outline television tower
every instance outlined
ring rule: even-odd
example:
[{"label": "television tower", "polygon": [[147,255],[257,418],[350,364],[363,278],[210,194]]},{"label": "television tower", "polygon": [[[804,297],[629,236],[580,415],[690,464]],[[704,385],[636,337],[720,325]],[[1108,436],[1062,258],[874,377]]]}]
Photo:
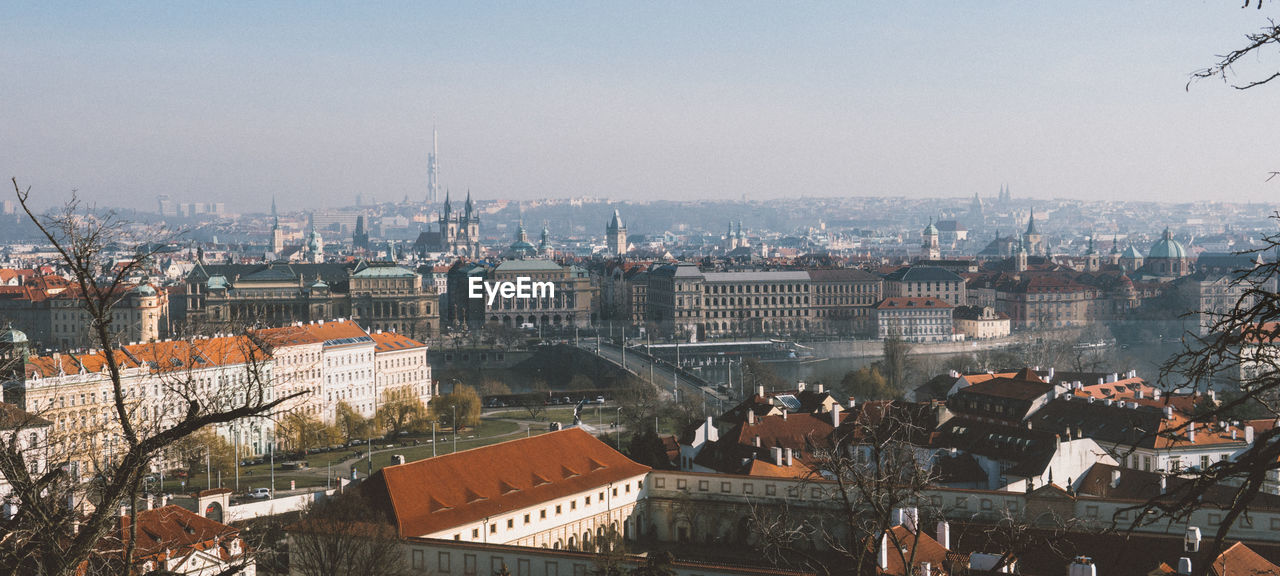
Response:
[{"label": "television tower", "polygon": [[433,125],[433,147],[428,156],[428,183],[427,204],[435,204],[438,200],[438,189],[439,185],[438,178],[438,165],[437,161],[438,155],[438,136],[435,128]]}]

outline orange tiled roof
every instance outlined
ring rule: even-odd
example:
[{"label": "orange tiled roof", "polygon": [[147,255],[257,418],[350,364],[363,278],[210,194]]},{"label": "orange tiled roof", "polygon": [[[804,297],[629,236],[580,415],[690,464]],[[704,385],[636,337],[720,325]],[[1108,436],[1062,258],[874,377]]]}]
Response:
[{"label": "orange tiled roof", "polygon": [[415,348],[426,348],[425,344],[399,333],[383,331],[369,334],[375,343],[375,352],[386,352],[410,349]]},{"label": "orange tiled roof", "polygon": [[209,368],[215,366],[242,364],[265,361],[269,355],[249,337],[241,335],[189,340],[177,340],[154,342],[125,346],[124,349],[137,363],[149,365],[152,370],[164,372]]},{"label": "orange tiled roof", "polygon": [[[226,555],[223,550],[212,550],[219,547],[221,542],[237,535],[238,529],[203,517],[176,505],[170,505],[138,513],[138,538],[135,549],[135,557],[139,561],[185,556],[194,551],[207,551],[226,560]],[[131,517],[125,516],[119,519],[118,529],[106,538],[100,547],[109,550],[118,550],[121,543],[127,543],[130,536],[129,524]]]},{"label": "orange tiled roof", "polygon": [[751,476],[781,478],[811,478],[814,474],[813,470],[807,466],[802,465],[784,466],[779,466],[761,459],[753,459],[746,469],[745,474]]},{"label": "orange tiled roof", "polygon": [[[879,574],[917,574],[920,564],[927,562],[931,564],[932,573],[944,576],[946,572],[948,550],[926,532],[913,532],[899,524],[888,531],[888,543],[891,548],[887,556],[888,564],[887,568],[879,570]],[[903,569],[903,558],[910,560],[914,565],[910,572]],[[870,543],[873,553],[877,553],[880,543],[877,539]],[[903,549],[900,555],[894,547]]]},{"label": "orange tiled roof", "polygon": [[385,468],[374,474],[361,488],[376,504],[387,508],[402,537],[427,535],[600,487],[646,473],[650,468],[633,461],[579,428],[564,430]]},{"label": "orange tiled roof", "polygon": [[339,320],[320,323],[313,323],[260,330],[255,334],[269,345],[279,347],[321,343],[346,338],[368,337],[369,335],[364,329],[351,320]]}]

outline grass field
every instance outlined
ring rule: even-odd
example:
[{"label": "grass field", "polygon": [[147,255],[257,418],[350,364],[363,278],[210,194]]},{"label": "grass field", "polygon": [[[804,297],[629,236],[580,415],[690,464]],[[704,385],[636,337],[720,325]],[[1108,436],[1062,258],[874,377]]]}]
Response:
[{"label": "grass field", "polygon": [[[330,478],[349,477],[353,459],[362,475],[368,472],[368,444],[310,455],[307,459],[310,470],[283,470],[281,460],[275,462],[275,485],[273,492],[288,490],[292,479],[297,489],[328,486]],[[375,471],[393,463],[393,455],[403,455],[407,462],[433,457],[432,437],[428,434],[406,436],[393,443],[376,439],[373,444],[373,462]],[[514,420],[484,419],[476,428],[462,430],[457,439],[457,449],[460,451],[522,437],[514,435],[521,427]],[[269,464],[239,467],[239,494],[255,487],[271,487],[271,472]],[[205,471],[196,469],[185,483],[179,478],[165,478],[162,490],[169,493],[195,492],[210,487]],[[440,455],[452,453],[454,446],[453,435],[437,432],[433,454]],[[223,472],[220,486],[236,489],[235,470]],[[214,487],[219,486],[218,473],[214,471],[211,478]],[[536,427],[529,432],[534,435],[544,433],[547,429]]]}]

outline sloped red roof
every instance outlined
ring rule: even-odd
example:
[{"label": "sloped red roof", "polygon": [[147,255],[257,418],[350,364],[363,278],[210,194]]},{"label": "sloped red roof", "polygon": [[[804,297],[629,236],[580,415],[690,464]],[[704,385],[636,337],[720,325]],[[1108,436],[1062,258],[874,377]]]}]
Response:
[{"label": "sloped red roof", "polygon": [[[154,556],[159,559],[184,556],[194,551],[206,551],[225,560],[227,556],[219,547],[229,539],[239,534],[236,528],[210,520],[176,505],[171,505],[138,513],[138,537],[135,549],[135,557],[139,562]],[[118,550],[130,537],[129,525],[131,517],[125,516],[120,518],[116,529],[99,544],[99,548],[105,551]],[[164,556],[167,550],[170,556]]]},{"label": "sloped red roof", "polygon": [[387,352],[426,347],[424,343],[420,342],[396,332],[384,332],[371,333],[370,335],[375,343],[375,352]]},{"label": "sloped red roof", "polygon": [[[944,576],[946,572],[948,550],[926,532],[913,532],[899,524],[888,531],[888,543],[891,549],[887,555],[887,567],[878,571],[882,574],[917,574],[922,563],[927,562],[931,564],[931,573]],[[904,557],[914,563],[910,571],[904,570]],[[872,553],[877,553],[880,542],[876,540],[870,544]],[[895,547],[900,548],[901,554],[891,548]]]},{"label": "sloped red roof", "polygon": [[270,346],[279,347],[321,343],[337,339],[367,337],[368,333],[354,322],[349,320],[341,320],[319,323],[313,323],[260,330],[255,333]]},{"label": "sloped red roof", "polygon": [[547,502],[644,474],[651,469],[633,461],[579,428],[564,430],[385,468],[374,474],[361,489],[377,504],[386,507],[402,537],[427,535],[501,514]]}]

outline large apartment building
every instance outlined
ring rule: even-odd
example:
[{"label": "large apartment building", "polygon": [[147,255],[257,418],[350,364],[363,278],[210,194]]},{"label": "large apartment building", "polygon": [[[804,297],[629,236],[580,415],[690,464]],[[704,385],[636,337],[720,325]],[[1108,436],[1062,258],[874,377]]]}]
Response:
[{"label": "large apartment building", "polygon": [[[383,394],[408,394],[429,403],[434,390],[424,344],[397,333],[375,331],[371,334],[351,320],[296,325],[235,336],[167,340],[127,345],[114,350],[131,424],[145,436],[165,429],[184,417],[193,400],[203,409],[218,410],[240,405],[247,395],[261,394],[264,403],[285,396],[299,395],[284,406],[332,424],[338,402],[346,402],[366,417],[373,417]],[[49,422],[49,442],[68,463],[73,476],[90,474],[94,467],[113,460],[119,447],[120,421],[115,405],[107,356],[101,351],[31,355],[25,351],[9,353],[12,358],[24,358],[23,367],[5,376],[4,401]],[[274,419],[256,416],[220,425],[214,430],[247,454],[265,454],[276,440]],[[10,347],[26,347],[23,341]],[[9,340],[23,340],[10,334]]]},{"label": "large apartment building", "polygon": [[[458,264],[450,273],[450,323],[476,328],[488,323],[517,328],[528,325],[552,328],[567,327],[588,327],[598,320],[599,290],[586,270],[574,265],[562,265],[550,259],[507,260],[493,268],[475,263]],[[494,285],[526,278],[529,282],[550,283],[555,287],[552,293],[532,292],[525,297],[519,296],[504,298],[499,295],[491,302],[487,295],[477,298],[470,298],[471,278]]]},{"label": "large apartment building", "polygon": [[[79,286],[70,285],[60,277],[28,279],[23,285],[0,286],[0,319],[23,331],[36,349],[84,349],[97,345],[97,334],[92,332],[88,314],[83,307],[84,302]],[[169,330],[169,303],[167,293],[147,283],[123,284],[118,288],[118,299],[112,307],[110,331],[115,342],[119,343],[151,341],[168,336]]]},{"label": "large apartment building", "polygon": [[349,318],[370,329],[394,330],[414,338],[424,338],[439,333],[439,312],[434,284],[423,283],[422,276],[393,262],[361,261],[351,263],[287,264],[283,263],[251,264],[197,265],[187,277],[184,292],[174,306],[174,320],[187,325],[218,329],[241,327],[273,327],[340,317]]},{"label": "large apartment building", "polygon": [[662,265],[648,273],[648,317],[663,333],[703,338],[768,333],[792,333],[818,331],[851,332],[866,328],[870,310],[880,298],[882,282],[876,275],[857,270],[795,270],[703,272],[694,264]]}]

